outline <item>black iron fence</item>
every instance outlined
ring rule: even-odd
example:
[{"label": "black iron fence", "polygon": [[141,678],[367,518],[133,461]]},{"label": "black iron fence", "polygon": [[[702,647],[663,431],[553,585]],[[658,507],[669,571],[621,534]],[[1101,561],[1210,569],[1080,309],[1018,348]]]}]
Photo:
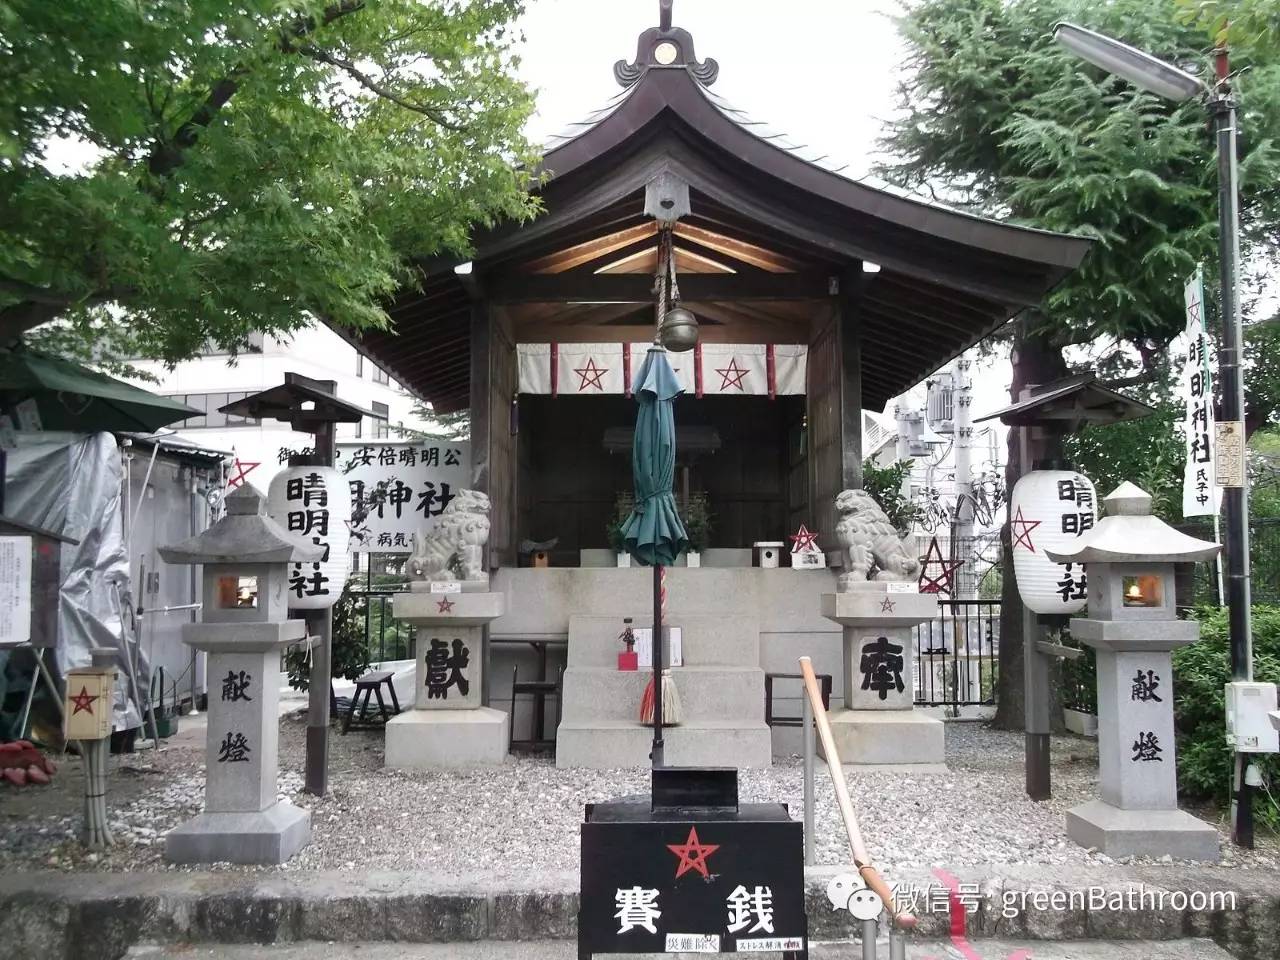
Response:
[{"label": "black iron fence", "polygon": [[366,645],[372,662],[409,659],[413,656],[413,627],[406,622],[394,619],[392,611],[392,600],[402,589],[353,584],[351,589],[356,619],[362,622]]},{"label": "black iron fence", "polygon": [[916,675],[914,679],[914,700],[917,705],[956,707],[995,704],[998,661],[1000,600],[939,600],[939,617],[918,625],[915,632],[916,656]]},{"label": "black iron fence", "polygon": [[[1252,518],[1250,525],[1251,596],[1254,603],[1280,604],[1280,518]],[[1184,606],[1221,604],[1217,563],[1197,563],[1189,584],[1179,584],[1179,603]],[[1199,518],[1176,524],[1178,530],[1201,539],[1215,540],[1212,518]]]}]

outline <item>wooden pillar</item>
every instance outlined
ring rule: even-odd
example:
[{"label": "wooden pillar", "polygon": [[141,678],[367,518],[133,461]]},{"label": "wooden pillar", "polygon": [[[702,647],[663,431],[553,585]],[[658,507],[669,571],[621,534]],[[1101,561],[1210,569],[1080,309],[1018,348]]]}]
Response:
[{"label": "wooden pillar", "polygon": [[482,297],[472,301],[470,324],[470,408],[471,488],[489,494],[489,457],[491,410],[491,358],[492,334],[489,302]]},{"label": "wooden pillar", "polygon": [[840,396],[841,438],[841,489],[862,488],[862,381],[861,358],[861,296],[865,277],[860,264],[841,275],[837,305],[841,366]]}]

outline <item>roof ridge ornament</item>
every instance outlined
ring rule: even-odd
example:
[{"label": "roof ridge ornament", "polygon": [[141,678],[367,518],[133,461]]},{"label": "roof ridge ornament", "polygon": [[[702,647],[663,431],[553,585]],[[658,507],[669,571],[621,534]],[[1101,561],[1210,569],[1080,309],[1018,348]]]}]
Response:
[{"label": "roof ridge ornament", "polygon": [[704,86],[711,86],[718,76],[719,68],[717,61],[710,57],[701,62],[697,60],[692,36],[687,30],[672,27],[672,0],[659,0],[660,16],[659,27],[646,29],[639,37],[635,62],[617,61],[614,66],[615,79],[624,88],[632,87],[650,68],[683,68]]}]

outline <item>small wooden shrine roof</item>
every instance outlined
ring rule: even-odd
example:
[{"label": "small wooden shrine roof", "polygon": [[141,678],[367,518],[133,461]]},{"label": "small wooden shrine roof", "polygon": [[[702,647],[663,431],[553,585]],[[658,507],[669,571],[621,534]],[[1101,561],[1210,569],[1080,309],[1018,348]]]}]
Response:
[{"label": "small wooden shrine roof", "polygon": [[[675,226],[675,255],[681,299],[698,317],[708,338],[726,324],[751,331],[752,342],[806,343],[811,322],[855,285],[862,354],[863,405],[876,410],[1040,299],[1084,258],[1090,241],[977,217],[851,176],[842,164],[753,120],[710,89],[720,69],[713,59],[698,61],[689,32],[671,26],[670,0],[662,0],[660,25],[641,34],[635,61],[615,64],[614,75],[623,88],[606,107],[551,141],[542,160],[541,215],[526,223],[505,223],[475,235],[471,270],[445,258],[422,263],[419,288],[403,291],[388,308],[394,328],[353,337],[355,344],[441,413],[463,409],[469,403],[471,306],[477,297],[507,309],[527,341],[603,341],[652,324],[652,277],[657,261],[657,226],[644,212],[645,184],[666,171],[690,184],[690,211]],[[879,265],[879,272],[863,272],[864,261]]]}]

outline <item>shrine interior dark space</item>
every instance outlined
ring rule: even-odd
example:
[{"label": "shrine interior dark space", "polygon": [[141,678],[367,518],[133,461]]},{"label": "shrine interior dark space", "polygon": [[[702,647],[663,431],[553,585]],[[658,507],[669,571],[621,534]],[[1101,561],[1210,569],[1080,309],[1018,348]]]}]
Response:
[{"label": "shrine interior dark space", "polygon": [[[769,397],[679,397],[676,402],[677,459],[675,489],[678,503],[685,493],[706,495],[710,514],[709,548],[750,548],[755,541],[779,539],[808,513],[809,496],[804,438],[805,398],[801,396]],[[618,495],[633,491],[630,446],[637,402],[624,396],[564,397],[522,395],[519,399],[516,486],[518,539],[540,542],[560,538],[549,556],[553,566],[579,566],[579,550],[609,548],[609,529]]]}]

